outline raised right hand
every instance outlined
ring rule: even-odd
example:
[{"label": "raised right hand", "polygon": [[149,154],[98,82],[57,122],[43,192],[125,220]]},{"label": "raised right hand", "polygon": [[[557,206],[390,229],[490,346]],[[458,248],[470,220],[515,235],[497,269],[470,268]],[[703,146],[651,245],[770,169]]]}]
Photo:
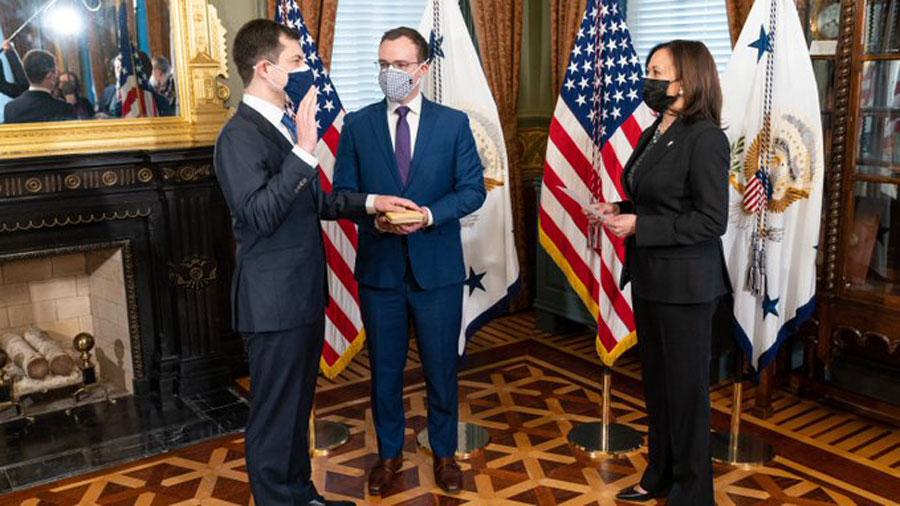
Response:
[{"label": "raised right hand", "polygon": [[299,107],[295,113],[294,120],[297,127],[297,145],[302,149],[308,153],[313,154],[318,142],[318,126],[316,122],[317,96],[317,88],[313,85],[302,100]]}]

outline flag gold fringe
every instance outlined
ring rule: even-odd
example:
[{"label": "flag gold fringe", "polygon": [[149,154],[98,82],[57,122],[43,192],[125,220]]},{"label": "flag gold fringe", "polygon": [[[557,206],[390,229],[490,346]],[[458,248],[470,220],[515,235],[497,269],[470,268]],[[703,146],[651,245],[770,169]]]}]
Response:
[{"label": "flag gold fringe", "polygon": [[[558,267],[562,270],[572,288],[579,296],[596,321],[599,317],[599,309],[597,303],[590,294],[587,288],[578,277],[562,253],[547,235],[539,223],[539,242]],[[629,335],[617,343],[612,350],[607,351],[601,342],[598,335],[596,339],[596,351],[605,365],[610,366],[626,351],[637,343],[636,331],[632,331]]]},{"label": "flag gold fringe", "polygon": [[320,368],[326,378],[333,379],[342,373],[361,350],[366,340],[365,330],[361,330],[348,348],[333,365],[328,365],[323,356],[320,361]]}]

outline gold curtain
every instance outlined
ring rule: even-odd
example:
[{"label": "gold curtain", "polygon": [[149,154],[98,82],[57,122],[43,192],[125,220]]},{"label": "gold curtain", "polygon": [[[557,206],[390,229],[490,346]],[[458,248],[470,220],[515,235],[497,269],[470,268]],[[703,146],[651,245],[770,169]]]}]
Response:
[{"label": "gold curtain", "polygon": [[587,0],[551,0],[551,48],[552,82],[554,93],[558,93],[561,89],[565,75],[571,50],[581,23],[582,16],[586,9]]},{"label": "gold curtain", "polygon": [[[524,11],[524,0],[471,0],[471,10],[475,24],[482,65],[498,108],[509,158],[510,189],[513,214],[515,239],[522,276],[522,295],[518,301],[530,301],[530,288],[526,284],[527,254],[528,249],[526,229],[531,220],[526,220],[524,206],[523,191],[530,191],[523,187],[522,175],[518,163],[520,156],[517,143],[519,90]],[[522,303],[514,303],[513,309],[522,309]]]},{"label": "gold curtain", "polygon": [[751,8],[753,4],[753,0],[726,0],[726,6],[728,18],[729,28],[732,44],[733,45],[736,41],[745,22]]},{"label": "gold curtain", "polygon": [[[320,57],[326,68],[330,70],[331,59],[334,39],[338,0],[299,0],[301,11],[310,33],[317,43]],[[277,5],[277,0],[268,0],[269,19],[275,19],[275,13]]]}]

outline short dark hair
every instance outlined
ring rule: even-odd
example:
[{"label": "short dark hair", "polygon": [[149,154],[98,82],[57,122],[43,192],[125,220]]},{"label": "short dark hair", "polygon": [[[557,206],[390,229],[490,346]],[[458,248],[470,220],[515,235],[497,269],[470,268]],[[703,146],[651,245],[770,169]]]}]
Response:
[{"label": "short dark hair", "polygon": [[669,42],[659,44],[650,50],[647,60],[648,65],[654,53],[661,49],[666,49],[670,51],[672,57],[677,79],[681,81],[684,101],[684,109],[678,113],[688,124],[703,119],[711,120],[720,126],[722,104],[723,98],[718,75],[718,70],[714,59],[708,49],[702,42],[685,40],[674,40]]},{"label": "short dark hair", "polygon": [[170,72],[171,66],[169,61],[166,57],[159,55],[152,57],[152,63],[154,67],[158,68],[161,73],[167,74]]},{"label": "short dark hair", "polygon": [[50,73],[56,70],[56,59],[52,54],[46,51],[38,49],[32,49],[26,53],[23,59],[23,65],[26,76],[29,82],[33,85],[43,82]]},{"label": "short dark hair", "polygon": [[233,57],[240,76],[245,86],[249,85],[254,75],[254,66],[263,58],[273,61],[277,60],[284,48],[280,42],[280,36],[284,35],[292,40],[299,40],[299,34],[289,27],[267,19],[256,19],[245,23],[239,30],[235,38],[233,49]]},{"label": "short dark hair", "polygon": [[412,41],[416,45],[419,62],[426,62],[429,57],[429,49],[428,44],[423,36],[416,30],[405,26],[404,26],[391,29],[385,32],[382,37],[380,43],[382,43],[387,40],[393,41],[405,37]]}]

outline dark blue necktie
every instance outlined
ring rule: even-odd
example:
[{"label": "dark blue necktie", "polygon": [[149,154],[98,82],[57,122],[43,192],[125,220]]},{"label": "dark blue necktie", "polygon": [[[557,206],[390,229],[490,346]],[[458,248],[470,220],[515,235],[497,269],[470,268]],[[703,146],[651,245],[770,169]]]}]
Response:
[{"label": "dark blue necktie", "polygon": [[285,113],[282,117],[281,122],[284,126],[286,126],[291,136],[292,142],[296,145],[298,137],[297,126],[295,122],[289,115]]},{"label": "dark blue necktie", "polygon": [[406,117],[410,110],[408,106],[401,106],[396,109],[396,113],[399,117],[397,121],[396,128],[395,156],[399,173],[404,187],[407,185],[409,175],[411,159],[411,139],[410,128]]}]

